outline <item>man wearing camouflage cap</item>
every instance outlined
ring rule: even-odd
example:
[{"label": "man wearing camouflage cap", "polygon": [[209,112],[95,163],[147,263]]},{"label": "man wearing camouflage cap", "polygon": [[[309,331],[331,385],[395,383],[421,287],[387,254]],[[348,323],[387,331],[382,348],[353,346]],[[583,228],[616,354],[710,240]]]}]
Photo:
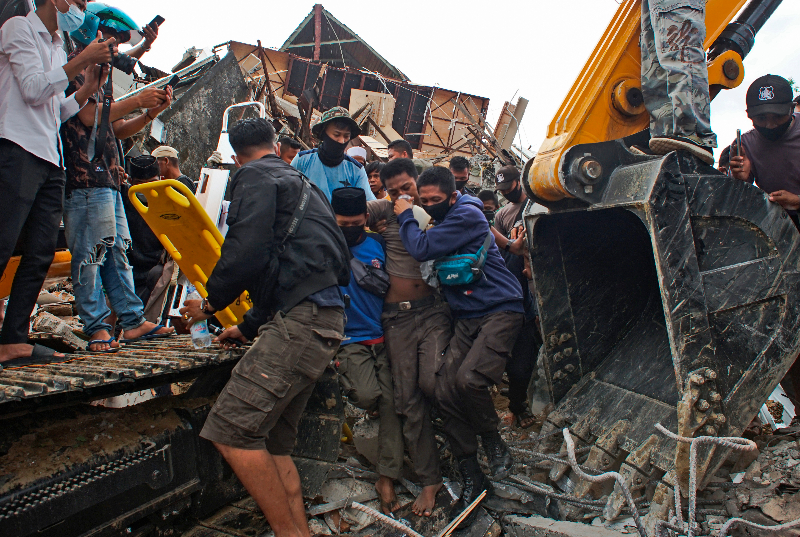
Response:
[{"label": "man wearing camouflage cap", "polygon": [[359,126],[350,116],[344,107],[334,107],[323,114],[320,120],[312,129],[312,134],[321,141],[317,148],[300,152],[293,161],[291,165],[304,174],[325,193],[329,201],[333,190],[344,187],[356,187],[364,190],[368,201],[376,200],[370,188],[368,178],[363,166],[345,153],[350,140],[361,134]]}]

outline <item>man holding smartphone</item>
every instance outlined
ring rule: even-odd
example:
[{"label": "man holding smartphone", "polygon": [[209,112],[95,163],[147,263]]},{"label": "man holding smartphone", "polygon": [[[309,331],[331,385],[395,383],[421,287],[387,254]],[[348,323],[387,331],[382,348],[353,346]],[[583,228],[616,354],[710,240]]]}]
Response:
[{"label": "man holding smartphone", "polygon": [[751,182],[769,194],[769,200],[782,206],[797,226],[800,206],[800,130],[799,113],[794,112],[793,91],[788,81],[777,75],[767,75],[755,80],[746,93],[747,113],[755,128],[741,135],[741,149],[738,157],[735,142],[731,149],[730,169],[734,178]]},{"label": "man holding smartphone", "polygon": [[[0,192],[0,273],[4,272],[19,238],[23,247],[22,258],[13,283],[0,339],[0,363],[11,366],[11,360],[44,359],[54,356],[53,350],[39,345],[27,345],[30,316],[54,255],[62,213],[65,179],[63,151],[58,135],[60,124],[79,112],[97,85],[102,72],[98,65],[112,61],[108,43],[99,43],[96,34],[82,52],[68,62],[59,31],[71,31],[81,25],[86,7],[85,0],[36,0],[36,10],[23,17],[11,17],[0,29]],[[87,81],[86,87],[68,97],[63,93],[68,83],[83,72]]]}]

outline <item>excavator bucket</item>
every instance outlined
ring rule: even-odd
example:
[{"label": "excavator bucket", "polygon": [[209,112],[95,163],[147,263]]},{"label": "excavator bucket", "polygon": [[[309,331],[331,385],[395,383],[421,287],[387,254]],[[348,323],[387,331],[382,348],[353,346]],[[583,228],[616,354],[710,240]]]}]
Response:
[{"label": "excavator bucket", "polygon": [[[526,214],[533,275],[545,344],[540,352],[539,377],[532,384],[532,400],[552,404],[551,427],[567,426],[582,430],[586,444],[611,434],[626,453],[633,453],[653,435],[656,422],[685,436],[734,436],[742,433],[798,356],[800,313],[800,235],[787,214],[755,186],[726,177],[681,151],[662,157],[633,155],[621,140],[574,148],[566,157],[584,158],[584,148],[590,148],[594,172],[578,180],[585,197],[551,204],[549,214]],[[675,444],[662,438],[659,449],[652,449],[651,463],[665,473],[675,469]],[[709,449],[701,462],[708,470],[725,458]]]}]

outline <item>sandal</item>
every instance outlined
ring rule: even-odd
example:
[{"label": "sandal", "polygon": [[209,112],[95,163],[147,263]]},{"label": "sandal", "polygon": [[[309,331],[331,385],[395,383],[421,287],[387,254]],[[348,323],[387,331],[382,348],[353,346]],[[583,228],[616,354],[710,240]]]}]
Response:
[{"label": "sandal", "polygon": [[20,367],[30,365],[45,365],[65,358],[65,355],[56,356],[56,352],[54,349],[38,344],[34,344],[31,355],[10,360],[0,363],[0,369],[11,367]]},{"label": "sandal", "polygon": [[161,329],[166,328],[164,325],[158,324],[152,330],[145,334],[141,336],[135,338],[127,339],[122,339],[120,343],[131,343],[141,341],[171,337],[175,332],[171,332],[160,334],[156,333]]},{"label": "sandal", "polygon": [[108,350],[91,350],[89,347],[94,344],[108,344],[110,345],[116,341],[116,337],[112,337],[106,340],[98,339],[89,341],[86,348],[86,351],[93,354],[110,354],[118,352],[121,348],[119,346],[115,347],[111,346]]}]

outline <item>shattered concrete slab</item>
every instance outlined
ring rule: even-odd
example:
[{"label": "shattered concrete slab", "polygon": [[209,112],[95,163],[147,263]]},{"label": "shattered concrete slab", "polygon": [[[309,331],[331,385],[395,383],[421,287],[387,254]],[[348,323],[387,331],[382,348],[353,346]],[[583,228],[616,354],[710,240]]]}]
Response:
[{"label": "shattered concrete slab", "polygon": [[504,519],[506,534],[512,537],[619,537],[625,534],[605,528],[572,522],[560,521],[535,516],[527,518],[516,516],[509,516]]}]

